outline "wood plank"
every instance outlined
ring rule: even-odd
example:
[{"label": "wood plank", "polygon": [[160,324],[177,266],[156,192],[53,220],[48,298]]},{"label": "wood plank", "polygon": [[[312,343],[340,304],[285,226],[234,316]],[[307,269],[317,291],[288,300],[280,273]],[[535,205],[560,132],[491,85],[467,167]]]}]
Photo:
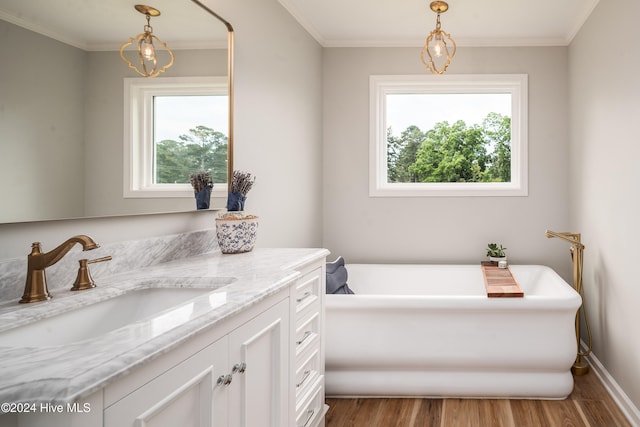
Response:
[{"label": "wood plank", "polygon": [[542,402],[535,400],[511,400],[511,406],[514,423],[519,427],[535,427],[544,426],[549,424],[544,411]]},{"label": "wood plank", "polygon": [[574,376],[574,389],[571,394],[571,398],[575,400],[577,399],[600,400],[611,399],[607,391],[601,384],[597,376],[592,372],[585,375]]},{"label": "wood plank", "polygon": [[441,427],[441,419],[443,399],[429,399],[423,398],[421,399],[415,399],[414,407],[410,421],[408,425],[410,427]]},{"label": "wood plank", "polygon": [[509,400],[486,399],[488,400],[480,400],[479,415],[480,422],[479,426],[506,427],[520,427],[520,425],[515,423],[514,420]]},{"label": "wood plank", "polygon": [[551,401],[545,402],[544,408],[545,414],[551,426],[564,427],[591,427],[586,424],[577,408],[571,400],[567,399],[568,400],[556,401]]},{"label": "wood plank", "polygon": [[628,421],[604,386],[600,383],[599,377],[592,372],[588,374],[580,376],[574,376],[574,390],[570,397],[573,401],[580,402],[583,400],[591,400],[600,401],[611,415],[615,421],[612,425],[623,427],[630,427],[631,425]]},{"label": "wood plank", "polygon": [[414,404],[413,399],[381,399],[379,403],[381,408],[384,407],[384,410],[379,410],[374,421],[374,425],[387,426],[408,426],[410,422]]},{"label": "wood plank", "polygon": [[480,422],[479,405],[478,403],[468,399],[446,399],[443,403],[441,423],[441,426],[445,427],[450,426],[481,426]]},{"label": "wood plank", "polygon": [[340,427],[354,426],[352,418],[356,415],[357,399],[327,399],[327,402],[330,406],[325,418],[327,426]]},{"label": "wood plank", "polygon": [[589,426],[614,426],[618,427],[631,426],[628,422],[615,417],[609,410],[604,402],[597,400],[577,400],[575,402]]},{"label": "wood plank", "polygon": [[357,399],[352,420],[351,419],[352,424],[345,424],[349,426],[366,426],[368,425],[373,426],[378,415],[378,411],[380,408],[380,400],[371,398],[372,399]]},{"label": "wood plank", "polygon": [[483,274],[486,292],[488,297],[523,297],[524,293],[514,276],[509,268],[499,268],[495,263],[489,262],[481,262],[481,266]]}]

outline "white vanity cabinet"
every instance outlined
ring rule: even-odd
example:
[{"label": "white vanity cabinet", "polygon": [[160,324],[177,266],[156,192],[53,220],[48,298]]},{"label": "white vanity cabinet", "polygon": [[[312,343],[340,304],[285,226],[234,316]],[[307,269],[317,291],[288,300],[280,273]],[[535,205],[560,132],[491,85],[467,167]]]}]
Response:
[{"label": "white vanity cabinet", "polygon": [[287,299],[229,334],[229,353],[232,372],[236,371],[232,382],[229,386],[228,424],[219,424],[215,418],[213,426],[248,426],[280,427],[287,424],[288,414],[288,406],[289,332],[289,303]]},{"label": "white vanity cabinet", "polygon": [[169,426],[198,427],[211,426],[213,417],[222,417],[225,412],[227,393],[216,386],[216,375],[224,375],[227,365],[228,341],[225,337],[175,366],[132,392],[104,410],[104,427],[142,427]]},{"label": "white vanity cabinet", "polygon": [[[242,309],[228,305],[229,312],[215,325],[196,332],[185,327],[185,334],[194,333],[187,341],[165,352],[159,347],[151,347],[158,355],[96,391],[70,404],[52,406],[50,410],[0,415],[0,425],[4,427],[159,427],[316,427],[324,425],[324,345],[323,328],[324,320],[325,264],[324,251],[301,263],[289,266],[285,271],[296,270],[301,274],[269,295],[245,302]],[[137,349],[130,357],[149,354]]]},{"label": "white vanity cabinet", "polygon": [[104,427],[162,427],[169,426],[192,427],[261,426],[281,427],[288,416],[287,408],[289,301],[288,297],[236,328],[223,337],[110,405],[110,394],[135,387],[136,378],[126,378],[105,389]]},{"label": "white vanity cabinet", "polygon": [[324,305],[325,281],[325,262],[312,264],[301,270],[302,274],[292,289],[292,319],[291,323],[292,349],[291,353],[292,379],[290,386],[293,391],[290,415],[292,419],[291,426],[300,427],[316,427],[324,424],[325,405],[324,392]]}]

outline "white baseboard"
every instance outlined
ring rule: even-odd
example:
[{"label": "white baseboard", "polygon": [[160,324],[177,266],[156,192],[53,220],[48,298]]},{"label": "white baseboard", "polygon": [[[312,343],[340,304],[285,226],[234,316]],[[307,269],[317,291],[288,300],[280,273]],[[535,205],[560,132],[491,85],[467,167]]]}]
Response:
[{"label": "white baseboard", "polygon": [[[594,372],[603,384],[606,389],[633,427],[640,427],[640,411],[629,398],[626,394],[593,353],[591,353],[586,359]],[[581,342],[583,349],[586,350],[586,346]]]}]

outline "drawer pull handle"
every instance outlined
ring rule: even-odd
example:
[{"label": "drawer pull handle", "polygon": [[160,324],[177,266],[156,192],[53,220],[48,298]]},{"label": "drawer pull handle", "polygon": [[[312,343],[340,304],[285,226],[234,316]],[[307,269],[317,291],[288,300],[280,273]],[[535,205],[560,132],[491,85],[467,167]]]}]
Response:
[{"label": "drawer pull handle", "polygon": [[309,409],[307,412],[307,417],[304,423],[300,426],[298,427],[306,427],[309,423],[313,417],[315,413],[315,409]]},{"label": "drawer pull handle", "polygon": [[312,295],[313,294],[309,291],[307,291],[300,297],[296,299],[296,302],[299,303],[301,302]]},{"label": "drawer pull handle", "polygon": [[308,338],[312,335],[312,332],[310,331],[306,331],[303,336],[300,340],[296,341],[296,345],[300,345],[301,344]]},{"label": "drawer pull handle", "polygon": [[303,375],[303,376],[300,381],[296,384],[296,388],[300,387],[303,383],[307,380],[311,373],[311,370],[306,370]]},{"label": "drawer pull handle", "polygon": [[222,375],[217,379],[216,383],[217,385],[221,385],[228,386],[232,381],[232,375]]}]

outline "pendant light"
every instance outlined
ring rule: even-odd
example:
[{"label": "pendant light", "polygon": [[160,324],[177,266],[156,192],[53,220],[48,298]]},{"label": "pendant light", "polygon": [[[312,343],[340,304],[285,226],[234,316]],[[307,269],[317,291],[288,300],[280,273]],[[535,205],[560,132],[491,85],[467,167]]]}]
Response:
[{"label": "pendant light", "polygon": [[432,1],[430,5],[431,10],[437,14],[436,27],[427,37],[421,52],[421,59],[427,69],[435,74],[443,74],[449,65],[456,51],[456,45],[450,34],[441,29],[440,14],[448,10],[448,3],[444,1]]},{"label": "pendant light", "polygon": [[[120,50],[120,56],[128,65],[132,69],[139,75],[145,77],[155,77],[173,65],[174,59],[173,54],[166,43],[153,34],[153,29],[150,24],[150,18],[160,16],[160,11],[150,6],[144,5],[134,5],[135,9],[146,16],[147,23],[144,27],[144,32],[132,37],[121,45]],[[136,58],[137,65],[128,59],[125,53],[128,46],[132,46],[135,49],[130,49]],[[159,52],[164,52],[167,54],[162,57],[168,56],[167,63],[159,67]]]}]

